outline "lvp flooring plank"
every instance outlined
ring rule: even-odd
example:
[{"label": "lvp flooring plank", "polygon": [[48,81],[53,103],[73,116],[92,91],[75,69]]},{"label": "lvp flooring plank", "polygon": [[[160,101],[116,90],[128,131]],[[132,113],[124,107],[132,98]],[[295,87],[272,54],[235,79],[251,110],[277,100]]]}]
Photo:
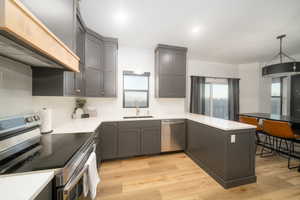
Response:
[{"label": "lvp flooring plank", "polygon": [[265,158],[256,157],[256,167],[257,183],[255,183],[233,188],[227,190],[223,188],[203,170],[197,165],[184,153],[175,153],[155,156],[131,158],[125,160],[109,161],[102,163],[100,170],[101,183],[98,188],[97,200],[245,200],[281,200],[285,199],[294,200],[300,200],[300,173],[295,169],[290,171],[287,167],[287,160],[278,156],[274,156]]}]

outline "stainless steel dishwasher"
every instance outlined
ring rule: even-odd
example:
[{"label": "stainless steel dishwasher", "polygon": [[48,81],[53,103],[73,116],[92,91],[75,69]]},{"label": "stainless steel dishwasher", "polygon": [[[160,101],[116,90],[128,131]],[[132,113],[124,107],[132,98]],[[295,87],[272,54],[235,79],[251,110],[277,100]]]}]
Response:
[{"label": "stainless steel dishwasher", "polygon": [[184,150],[186,145],[186,129],[185,120],[177,119],[173,119],[175,120],[162,120],[161,123],[161,152],[168,152]]}]

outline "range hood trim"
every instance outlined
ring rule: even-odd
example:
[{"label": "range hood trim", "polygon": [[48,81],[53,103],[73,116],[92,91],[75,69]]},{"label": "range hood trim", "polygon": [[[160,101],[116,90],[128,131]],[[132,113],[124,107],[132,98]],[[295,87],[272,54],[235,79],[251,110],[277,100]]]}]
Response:
[{"label": "range hood trim", "polygon": [[[58,38],[38,19],[18,0],[0,0],[0,30],[2,33],[1,35],[5,36],[9,35],[9,39],[19,44],[23,42],[26,49],[26,45],[30,47],[30,51],[41,55],[50,61],[48,63],[58,63],[53,65],[53,67],[58,68],[63,68],[70,71],[79,72],[79,57],[71,50]],[[11,58],[15,60],[17,59]]]}]

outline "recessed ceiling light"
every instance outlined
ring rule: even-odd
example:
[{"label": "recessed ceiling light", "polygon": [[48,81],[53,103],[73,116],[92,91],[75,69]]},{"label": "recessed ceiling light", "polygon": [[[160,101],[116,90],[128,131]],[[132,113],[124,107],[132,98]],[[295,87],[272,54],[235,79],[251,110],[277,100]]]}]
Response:
[{"label": "recessed ceiling light", "polygon": [[126,12],[122,11],[118,11],[118,13],[117,11],[114,17],[115,22],[120,25],[123,25],[127,23],[128,19],[128,14]]},{"label": "recessed ceiling light", "polygon": [[195,34],[200,32],[201,28],[200,26],[196,26],[192,28],[192,33]]}]

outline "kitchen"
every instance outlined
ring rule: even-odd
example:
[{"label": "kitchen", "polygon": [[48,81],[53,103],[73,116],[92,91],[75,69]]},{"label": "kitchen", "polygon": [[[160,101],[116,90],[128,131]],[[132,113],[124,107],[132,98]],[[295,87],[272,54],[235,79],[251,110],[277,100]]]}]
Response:
[{"label": "kitchen", "polygon": [[[0,0],[0,35],[0,106],[0,172],[1,198],[8,199],[128,199],[265,199],[299,198],[299,159],[296,140],[268,134],[263,128],[264,122],[273,121],[291,124],[293,134],[297,129],[297,75],[300,56],[299,31],[299,2],[266,1],[224,2],[192,1],[188,3],[168,0],[160,3],[149,1],[67,1]],[[280,54],[274,59],[279,47],[276,37],[287,33],[287,38],[280,36]],[[282,13],[280,9],[288,9],[288,13]],[[253,20],[246,24],[242,20]]]}]

